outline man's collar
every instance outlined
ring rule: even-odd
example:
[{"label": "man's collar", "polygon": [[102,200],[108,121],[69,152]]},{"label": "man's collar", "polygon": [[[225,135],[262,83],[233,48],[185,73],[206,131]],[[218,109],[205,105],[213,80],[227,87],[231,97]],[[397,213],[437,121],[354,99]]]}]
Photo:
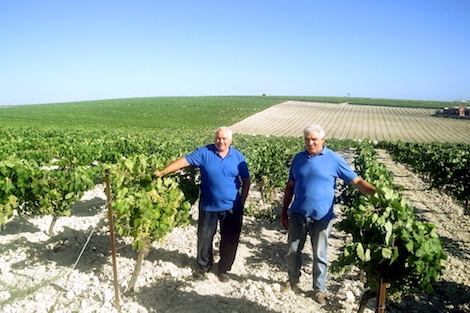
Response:
[{"label": "man's collar", "polygon": [[[232,148],[233,147],[229,146],[229,149],[226,155],[227,156],[232,155]],[[220,153],[215,146],[214,144],[214,150],[217,155],[220,155]]]},{"label": "man's collar", "polygon": [[324,145],[322,149],[318,154],[312,155],[311,156],[308,152],[306,148],[304,151],[304,152],[309,158],[312,157],[316,156],[317,155],[324,155],[328,150]]}]

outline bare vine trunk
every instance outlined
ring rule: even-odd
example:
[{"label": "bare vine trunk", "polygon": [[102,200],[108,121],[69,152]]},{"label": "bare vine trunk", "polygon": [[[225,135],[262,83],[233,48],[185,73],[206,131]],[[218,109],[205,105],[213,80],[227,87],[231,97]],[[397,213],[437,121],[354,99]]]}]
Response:
[{"label": "bare vine trunk", "polygon": [[368,291],[365,291],[361,299],[359,304],[358,313],[363,313],[369,300],[377,297],[377,293],[370,290],[366,290]]},{"label": "bare vine trunk", "polygon": [[142,247],[139,252],[136,262],[135,266],[130,282],[126,291],[127,294],[132,293],[134,292],[134,288],[141,269],[142,263],[145,258],[149,253],[150,241],[149,239],[146,239]]},{"label": "bare vine trunk", "polygon": [[53,218],[51,222],[50,226],[48,230],[48,234],[50,237],[54,236],[54,227],[58,219],[58,217],[57,216],[53,216]]}]

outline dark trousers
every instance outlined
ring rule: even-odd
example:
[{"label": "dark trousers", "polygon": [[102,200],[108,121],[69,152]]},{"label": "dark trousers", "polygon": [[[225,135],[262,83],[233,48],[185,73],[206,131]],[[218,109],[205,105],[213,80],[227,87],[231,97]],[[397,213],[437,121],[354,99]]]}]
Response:
[{"label": "dark trousers", "polygon": [[199,214],[197,238],[197,262],[198,266],[208,271],[212,267],[214,259],[213,254],[213,239],[217,229],[218,224],[220,221],[220,233],[221,239],[219,248],[220,252],[220,259],[218,265],[219,272],[223,272],[230,271],[234,261],[239,241],[242,225],[243,215],[241,205],[237,205],[231,210],[220,212],[212,212],[204,211],[199,206]]}]

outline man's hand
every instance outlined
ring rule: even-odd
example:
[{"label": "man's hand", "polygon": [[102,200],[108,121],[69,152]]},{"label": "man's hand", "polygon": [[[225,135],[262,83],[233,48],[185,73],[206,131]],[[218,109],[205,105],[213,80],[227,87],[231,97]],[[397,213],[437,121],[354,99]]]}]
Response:
[{"label": "man's hand", "polygon": [[293,198],[294,192],[294,187],[295,183],[293,180],[289,180],[286,184],[286,187],[284,193],[284,197],[282,210],[281,217],[281,225],[282,225],[284,229],[288,230],[289,222],[288,213],[288,209],[291,202]]},{"label": "man's hand", "polygon": [[157,170],[154,172],[154,175],[158,178],[159,178],[165,175],[166,174],[164,170],[163,171]]},{"label": "man's hand", "polygon": [[376,188],[372,186],[372,185],[362,178],[360,177],[356,177],[355,179],[350,182],[350,184],[357,188],[359,191],[367,195],[369,195],[371,196],[375,194],[376,190]]},{"label": "man's hand", "polygon": [[162,170],[156,170],[153,174],[158,178],[162,177],[163,176],[177,171],[181,169],[190,165],[187,160],[183,157],[182,157],[173,162],[168,165]]},{"label": "man's hand", "polygon": [[281,215],[281,225],[282,225],[284,229],[288,230],[289,222],[288,216],[286,211],[283,210],[282,214]]}]

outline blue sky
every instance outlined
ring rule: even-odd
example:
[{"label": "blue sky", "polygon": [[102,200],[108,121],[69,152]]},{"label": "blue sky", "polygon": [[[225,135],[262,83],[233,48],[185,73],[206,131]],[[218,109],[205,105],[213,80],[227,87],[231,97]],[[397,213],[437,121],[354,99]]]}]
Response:
[{"label": "blue sky", "polygon": [[142,0],[128,1],[0,0],[0,105],[46,103],[136,97],[230,95],[261,95],[338,96],[450,101],[470,98],[470,0],[305,0],[297,1],[253,0],[224,1]]}]

